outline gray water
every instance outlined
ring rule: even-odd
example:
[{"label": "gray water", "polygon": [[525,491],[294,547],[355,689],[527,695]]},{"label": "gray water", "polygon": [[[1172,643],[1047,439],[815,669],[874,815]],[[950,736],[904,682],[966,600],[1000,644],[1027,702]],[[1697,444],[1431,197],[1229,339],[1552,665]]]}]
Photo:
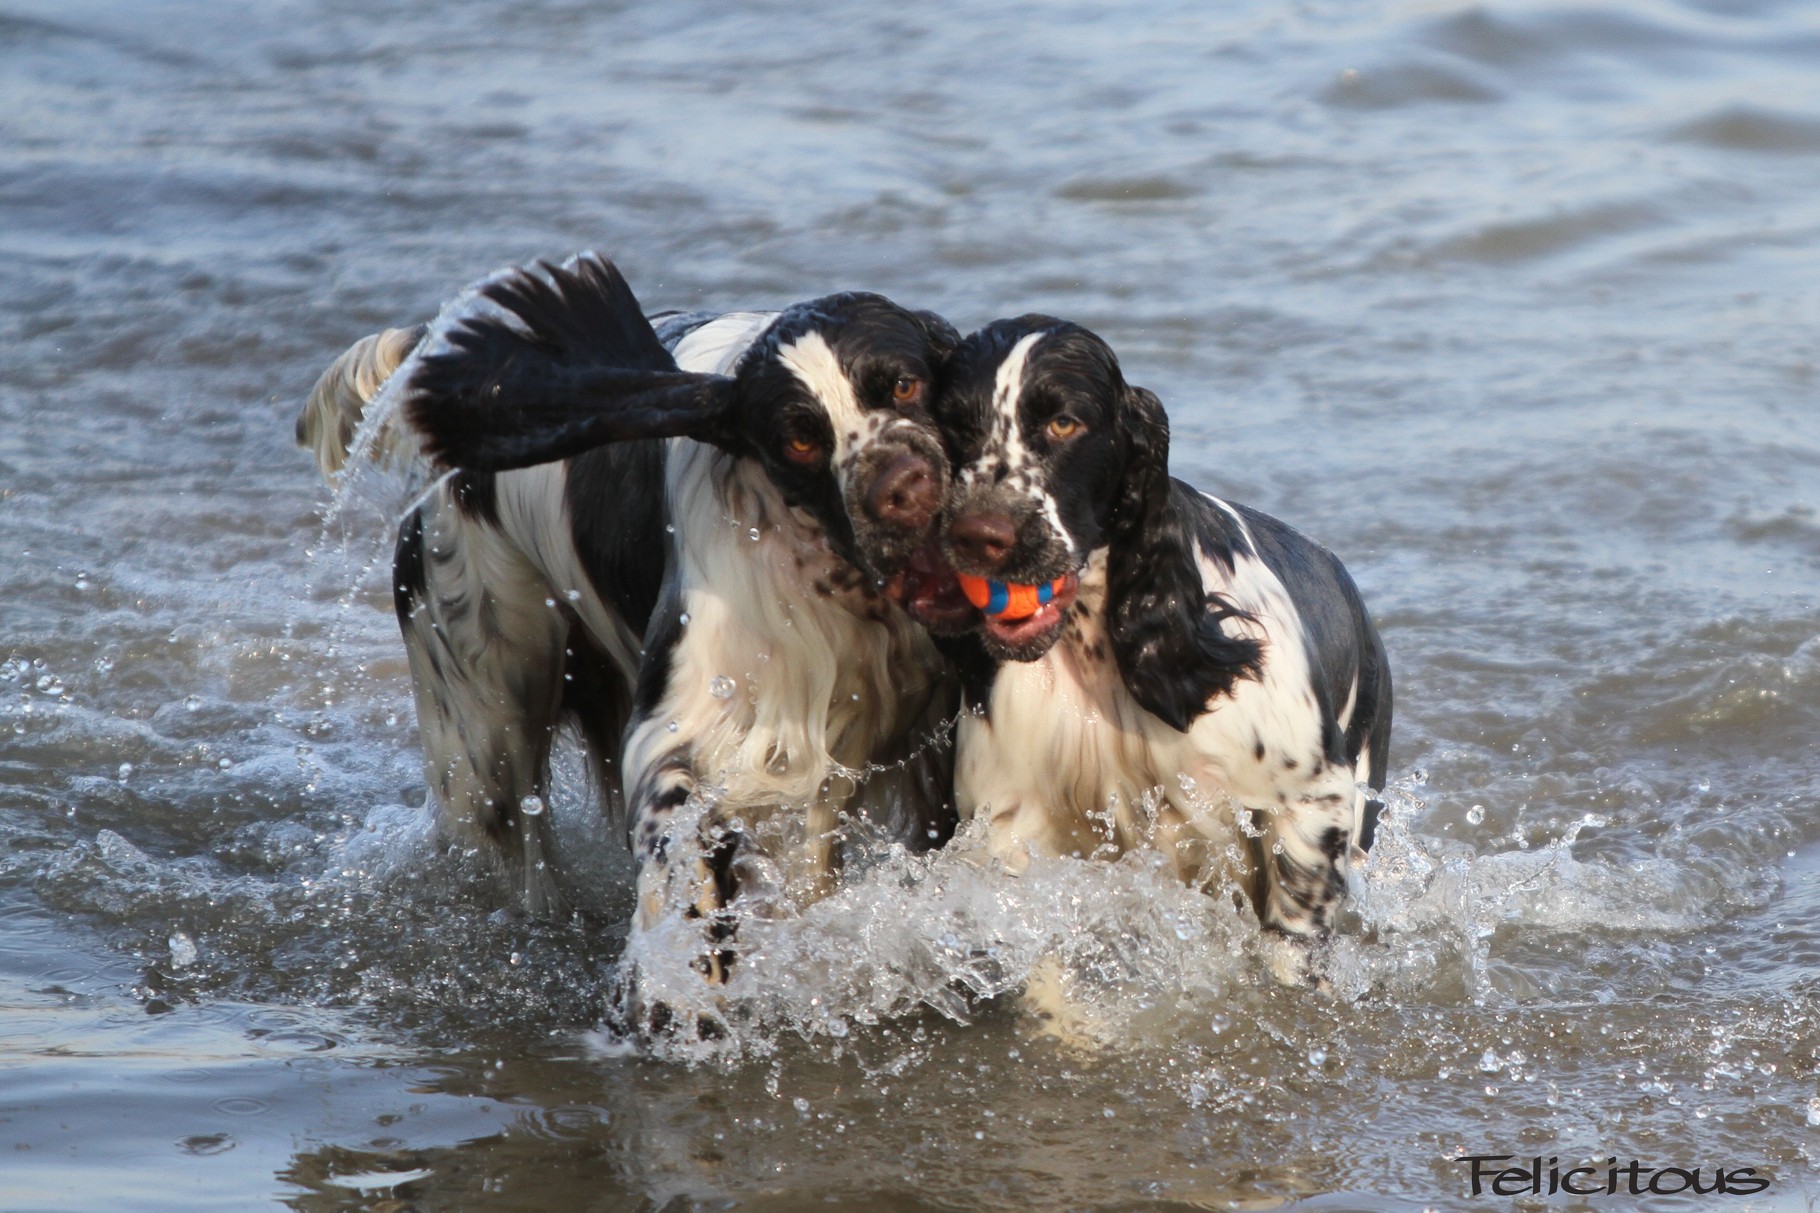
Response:
[{"label": "gray water", "polygon": [[[1759,1197],[1544,1197],[1524,1207],[1803,1209],[1820,1189],[1820,600],[1820,305],[1820,9],[1772,0],[1583,2],[899,5],[370,0],[0,0],[0,1209],[898,1210],[1509,1207],[1468,1195],[1463,1153],[1756,1170],[1774,1181]],[[977,864],[966,839],[930,859],[887,854],[804,920],[772,924],[738,997],[748,1022],[718,1050],[637,1052],[596,1026],[623,929],[622,859],[566,754],[553,809],[581,919],[527,923],[490,871],[439,844],[423,809],[407,680],[386,592],[388,485],[331,499],[289,429],[320,368],[365,332],[425,318],[462,284],[500,265],[589,247],[616,257],[650,308],[770,307],[840,288],[871,288],[971,326],[1037,309],[1097,328],[1172,411],[1177,475],[1285,518],[1344,556],[1383,628],[1399,684],[1389,827],[1363,879],[1330,999],[1286,994],[1263,977],[1254,923],[1131,860],[1040,864],[1018,882]],[[1013,993],[1043,956],[1061,957],[1097,1044],[1035,1037]]]}]

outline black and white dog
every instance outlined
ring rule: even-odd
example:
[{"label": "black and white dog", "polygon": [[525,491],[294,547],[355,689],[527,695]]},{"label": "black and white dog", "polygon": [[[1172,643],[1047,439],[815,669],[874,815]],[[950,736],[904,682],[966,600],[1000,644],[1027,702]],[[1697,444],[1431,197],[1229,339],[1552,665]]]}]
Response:
[{"label": "black and white dog", "polygon": [[[647,317],[612,264],[588,254],[563,265],[495,274],[450,306],[401,363],[374,409],[397,408],[436,467],[454,469],[403,523],[395,562],[398,612],[410,657],[427,777],[446,818],[461,833],[523,849],[528,900],[549,905],[543,808],[551,734],[566,711],[581,724],[610,795],[622,789],[638,876],[637,926],[649,929],[670,913],[699,921],[702,972],[720,981],[735,954],[733,897],[815,897],[827,887],[844,814],[888,810],[906,839],[926,845],[951,815],[946,745],[925,745],[952,717],[959,691],[919,620],[952,627],[968,608],[931,568],[948,465],[930,410],[935,372],[959,337],[943,320],[864,293],[837,294],[777,311]],[[299,424],[299,441],[331,452],[351,410],[413,334],[400,331],[355,345],[325,376]],[[697,829],[670,826],[698,788],[713,802]]]},{"label": "black and white dog", "polygon": [[[965,676],[972,713],[963,715],[957,740],[956,803],[963,816],[987,815],[993,852],[1015,867],[1032,852],[1062,855],[1156,845],[1172,854],[1182,878],[1205,884],[1230,855],[1244,855],[1254,903],[1266,928],[1311,946],[1327,938],[1344,895],[1351,853],[1369,845],[1378,807],[1363,789],[1383,787],[1391,719],[1391,681],[1383,645],[1347,572],[1334,556],[1273,518],[1199,493],[1168,475],[1168,419],[1154,394],[1127,384],[1107,343],[1076,324],[1032,314],[995,323],[966,339],[947,363],[936,406],[956,476],[943,519],[946,553],[960,574],[989,579],[1003,602],[1007,586],[1044,587],[1046,603],[1022,618],[982,616],[978,634],[985,654]],[[1309,947],[1285,950],[1279,974],[1299,981],[1314,976]]]}]

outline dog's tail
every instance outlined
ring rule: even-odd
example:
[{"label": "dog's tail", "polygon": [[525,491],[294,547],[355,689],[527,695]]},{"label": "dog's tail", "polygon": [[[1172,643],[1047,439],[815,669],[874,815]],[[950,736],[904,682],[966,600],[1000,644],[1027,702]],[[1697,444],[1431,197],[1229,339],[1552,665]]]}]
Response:
[{"label": "dog's tail", "polygon": [[[312,453],[324,478],[332,480],[348,461],[351,446],[366,409],[390,377],[422,341],[428,326],[421,325],[406,329],[387,329],[359,340],[333,362],[316,383],[295,424],[296,443]],[[386,462],[397,454],[400,442],[410,443],[415,454],[415,441],[393,418],[374,437],[370,453],[375,462]]]},{"label": "dog's tail", "polygon": [[436,466],[497,472],[565,459],[609,442],[680,436],[717,440],[734,399],[730,378],[681,371],[654,332],[631,288],[611,261],[586,252],[559,266],[545,263],[502,271],[478,283],[447,307],[400,379],[401,411]]}]

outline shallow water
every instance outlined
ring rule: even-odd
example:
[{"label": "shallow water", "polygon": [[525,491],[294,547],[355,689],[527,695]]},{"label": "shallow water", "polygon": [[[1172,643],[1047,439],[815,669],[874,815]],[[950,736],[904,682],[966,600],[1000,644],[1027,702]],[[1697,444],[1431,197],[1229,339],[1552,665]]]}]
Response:
[{"label": "shallow water", "polygon": [[[963,6],[788,5],[0,0],[0,802],[0,1209],[781,1209],[1472,1208],[1462,1153],[1759,1170],[1773,1186],[1729,1208],[1801,1208],[1820,1190],[1820,596],[1820,410],[1816,397],[1820,14],[1799,3],[1288,3]],[[733,992],[746,1020],[716,1054],[637,1055],[596,1027],[621,935],[623,862],[567,759],[553,807],[582,920],[526,923],[492,873],[438,845],[421,805],[408,687],[385,584],[385,485],[336,511],[289,429],[315,374],[358,335],[426,317],[461,284],[499,265],[591,246],[614,255],[651,308],[773,306],[837,288],[873,288],[969,326],[1038,309],[1096,327],[1172,409],[1177,474],[1280,515],[1343,554],[1383,627],[1399,685],[1390,827],[1358,890],[1333,999],[1289,998],[1266,981],[1255,926],[1223,901],[1180,891],[1142,863],[1050,862],[1013,881],[958,846],[930,858],[887,854],[804,920],[770,923]],[[1035,1037],[1010,991],[1056,956],[1098,1048]],[[1597,1197],[1582,1207],[1695,1208],[1692,1197]]]}]

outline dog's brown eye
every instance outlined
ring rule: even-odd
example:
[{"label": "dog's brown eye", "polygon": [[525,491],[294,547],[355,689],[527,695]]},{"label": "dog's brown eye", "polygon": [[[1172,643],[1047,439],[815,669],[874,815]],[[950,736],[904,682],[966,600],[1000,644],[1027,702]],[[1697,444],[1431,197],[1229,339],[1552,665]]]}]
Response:
[{"label": "dog's brown eye", "polygon": [[900,376],[893,385],[892,394],[894,403],[901,405],[913,403],[919,400],[924,392],[924,382],[912,376]]},{"label": "dog's brown eye", "polygon": [[791,460],[800,463],[812,463],[820,458],[822,451],[822,444],[814,438],[797,435],[785,440],[785,454]]},{"label": "dog's brown eye", "polygon": [[1054,417],[1047,425],[1046,432],[1051,438],[1060,440],[1070,438],[1084,428],[1082,423],[1075,418],[1065,415]]}]

